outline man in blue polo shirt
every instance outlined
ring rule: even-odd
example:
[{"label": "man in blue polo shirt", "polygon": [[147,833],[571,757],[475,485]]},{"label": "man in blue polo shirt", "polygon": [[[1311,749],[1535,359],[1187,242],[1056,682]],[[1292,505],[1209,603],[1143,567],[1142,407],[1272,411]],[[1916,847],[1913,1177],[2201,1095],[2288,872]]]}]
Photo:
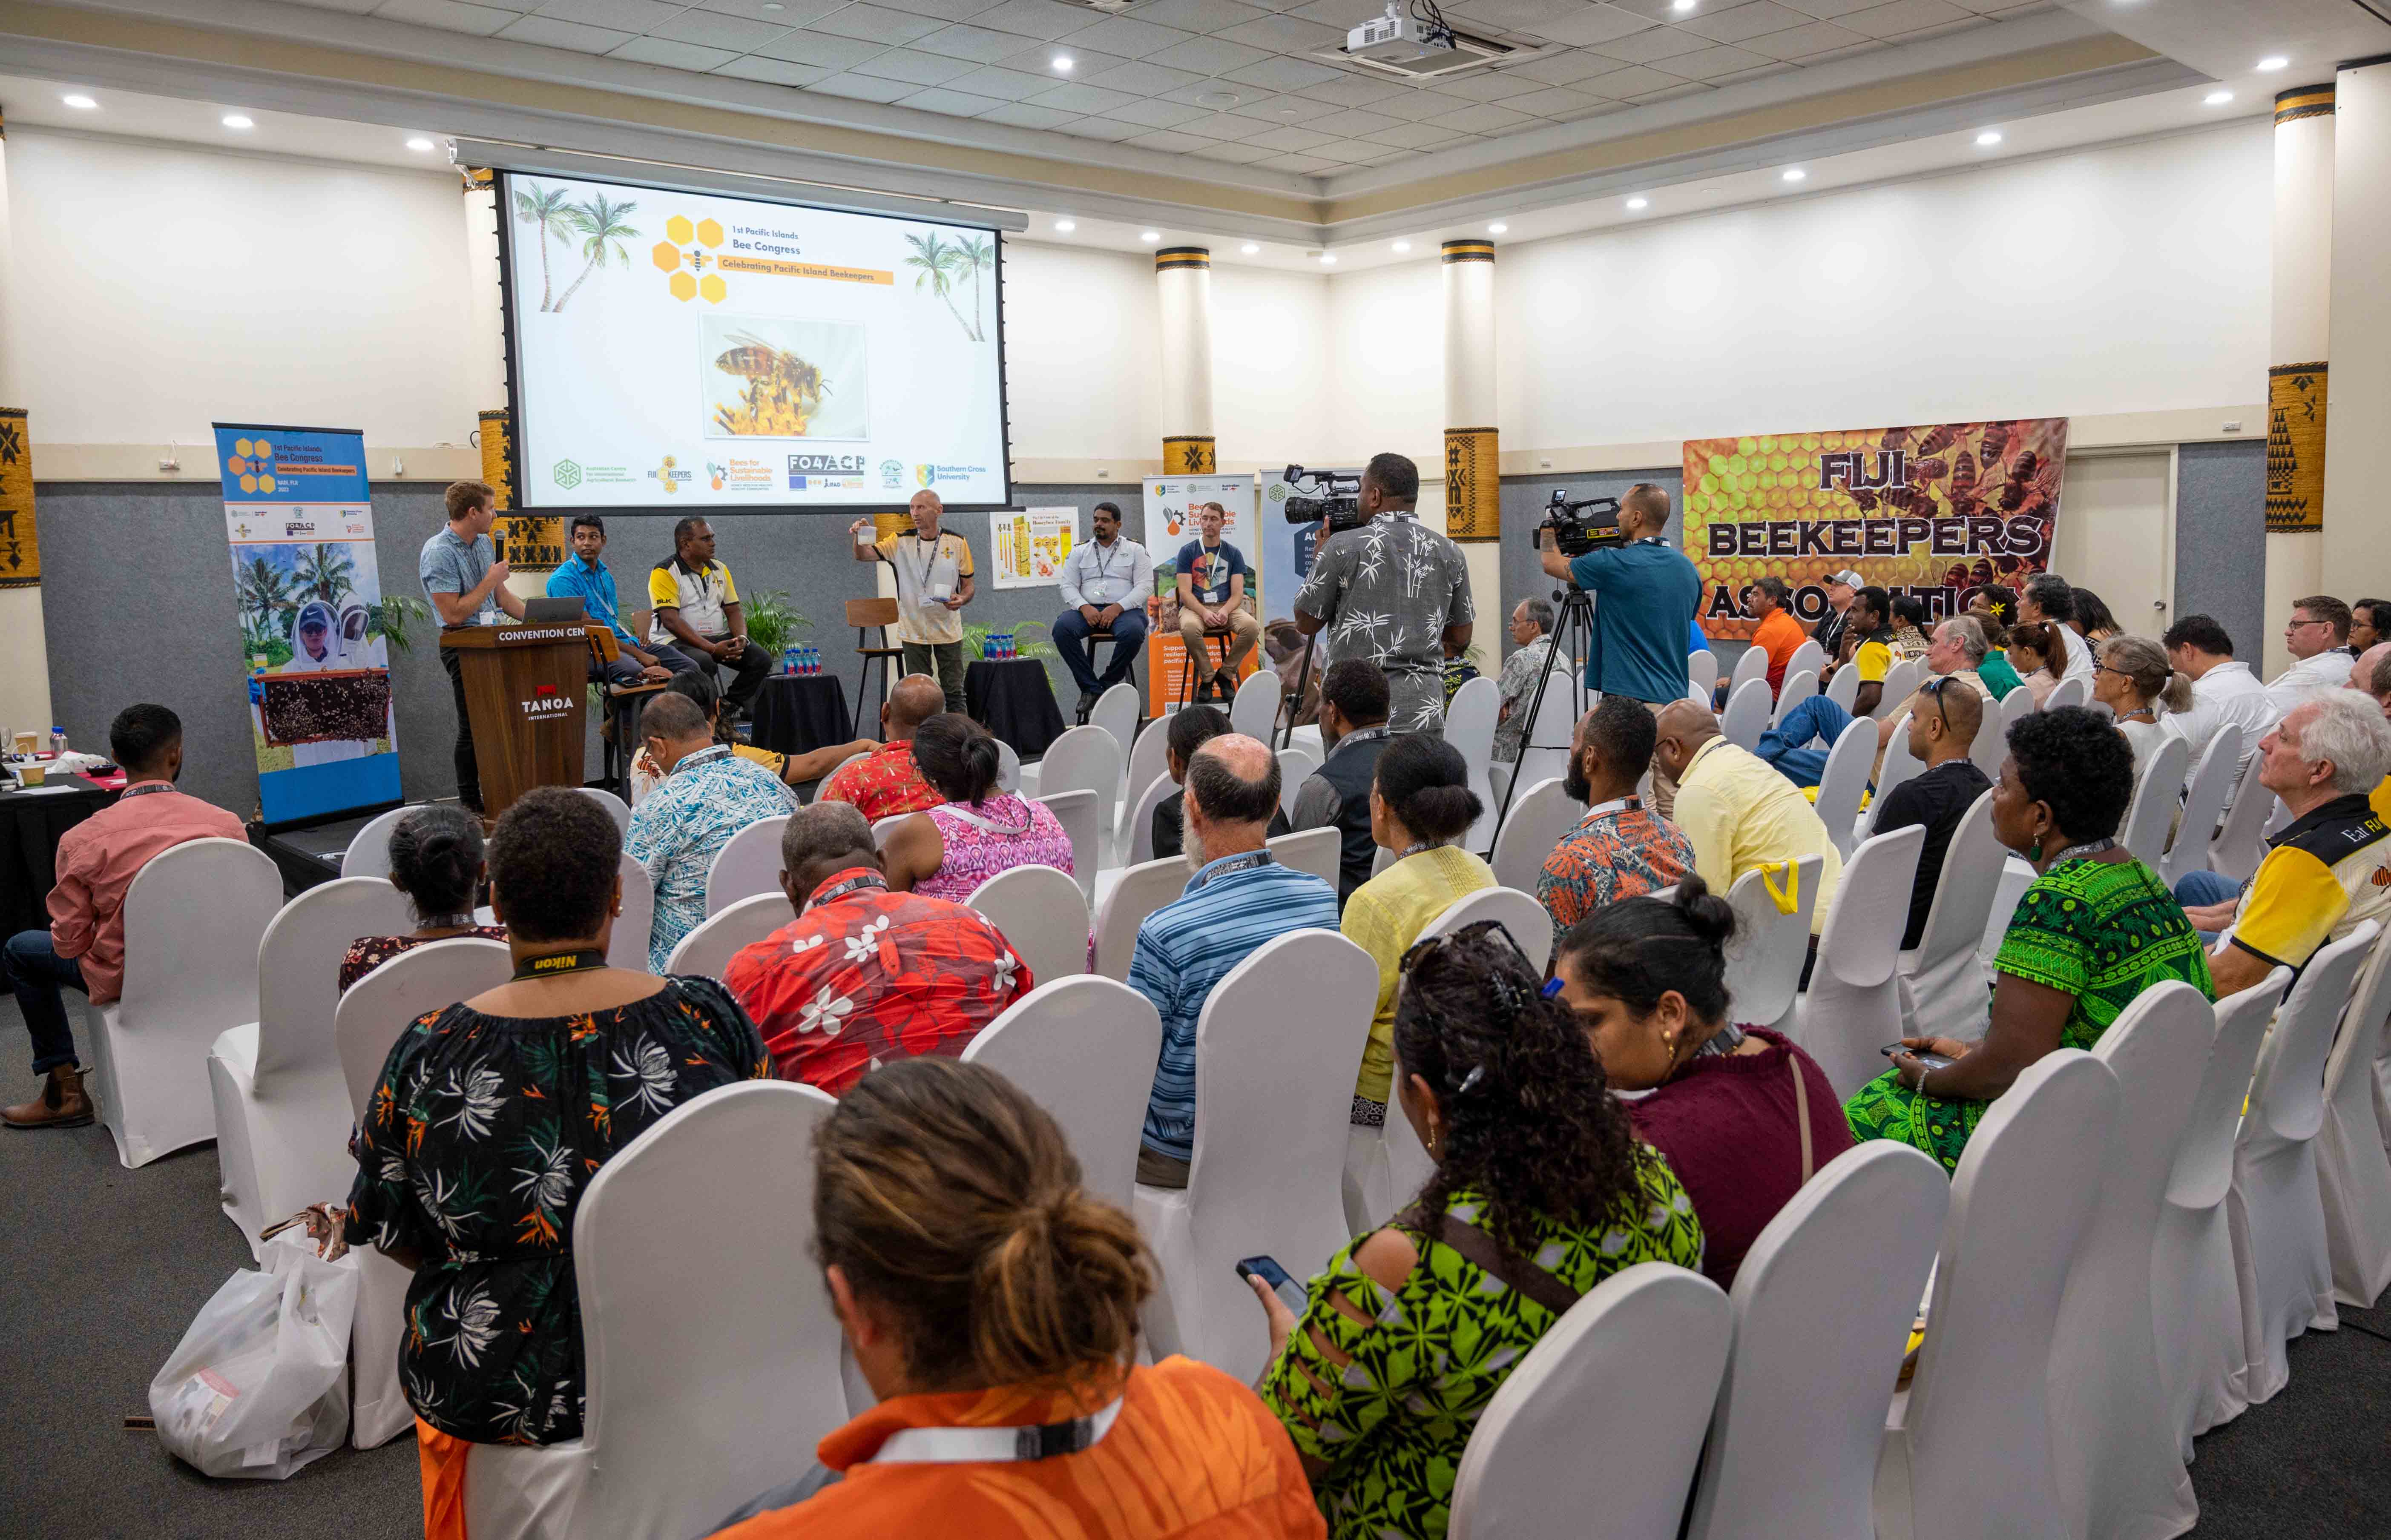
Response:
[{"label": "man in blue polo shirt", "polygon": [[[1544,571],[1596,597],[1584,682],[1604,695],[1619,694],[1646,703],[1657,716],[1663,707],[1686,697],[1688,686],[1686,630],[1699,610],[1701,582],[1695,565],[1663,537],[1670,511],[1668,493],[1653,483],[1637,483],[1622,499],[1617,523],[1622,543],[1569,558],[1557,551],[1551,531],[1543,532],[1541,559]],[[1654,804],[1662,818],[1671,815],[1676,786],[1655,764]]]},{"label": "man in blue polo shirt", "polygon": [[[617,684],[660,682],[674,674],[696,671],[697,665],[676,648],[662,645],[643,648],[619,620],[616,583],[601,558],[608,540],[601,517],[587,512],[574,517],[569,529],[573,558],[551,572],[544,589],[549,597],[579,597],[586,618],[606,624],[614,633],[621,653],[615,662],[603,668],[606,681]],[[595,683],[601,676],[601,666],[593,656],[588,677]]]},{"label": "man in blue polo shirt", "polygon": [[1189,758],[1184,785],[1184,857],[1194,873],[1182,897],[1153,912],[1141,925],[1127,982],[1155,1003],[1163,1023],[1162,1046],[1141,1138],[1137,1181],[1147,1186],[1184,1189],[1190,1170],[1196,1104],[1196,1033],[1201,1011],[1220,981],[1273,937],[1301,928],[1338,929],[1337,890],[1318,877],[1276,864],[1265,847],[1269,818],[1279,810],[1280,769],[1269,747],[1253,738],[1232,734],[1209,739]]}]

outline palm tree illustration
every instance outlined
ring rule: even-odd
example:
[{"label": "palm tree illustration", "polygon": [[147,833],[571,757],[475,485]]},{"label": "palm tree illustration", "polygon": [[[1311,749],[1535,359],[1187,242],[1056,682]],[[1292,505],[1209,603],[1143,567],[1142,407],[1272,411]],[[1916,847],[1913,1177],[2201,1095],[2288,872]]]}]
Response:
[{"label": "palm tree illustration", "polygon": [[300,597],[311,597],[334,605],[354,589],[355,562],[342,545],[318,543],[310,550],[302,550],[294,560],[294,575]]},{"label": "palm tree illustration", "polygon": [[549,237],[569,246],[572,218],[566,193],[561,189],[545,189],[535,182],[515,192],[516,212],[519,221],[535,226],[539,233],[536,238],[540,252],[543,281],[542,312],[550,311],[552,288],[547,247]]},{"label": "palm tree illustration", "polygon": [[985,236],[975,236],[960,242],[953,248],[955,266],[969,276],[975,304],[972,330],[975,340],[985,340],[985,333],[982,322],[982,292],[978,276],[982,272],[991,270],[995,264],[995,251],[992,244]]},{"label": "palm tree illustration", "polygon": [[962,248],[948,245],[935,230],[925,237],[909,234],[905,237],[916,253],[904,259],[904,264],[919,270],[915,287],[918,292],[926,287],[943,301],[967,335],[978,341],[978,335],[954,304],[950,293],[954,272],[963,260]]},{"label": "palm tree illustration", "polygon": [[237,571],[237,596],[241,605],[255,617],[254,632],[261,636],[272,635],[276,614],[291,604],[291,584],[283,571],[264,556],[255,556]]},{"label": "palm tree illustration", "polygon": [[627,269],[629,265],[628,250],[623,242],[626,237],[635,237],[640,233],[626,217],[636,210],[636,202],[614,203],[601,193],[588,203],[575,206],[569,212],[574,229],[585,237],[581,248],[588,264],[555,303],[554,310],[560,313],[591,273],[606,264],[609,255]]}]

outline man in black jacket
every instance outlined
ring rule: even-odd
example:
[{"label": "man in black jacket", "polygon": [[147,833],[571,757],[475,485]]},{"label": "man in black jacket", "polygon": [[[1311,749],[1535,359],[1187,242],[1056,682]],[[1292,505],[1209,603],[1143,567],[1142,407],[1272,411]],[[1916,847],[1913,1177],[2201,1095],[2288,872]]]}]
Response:
[{"label": "man in black jacket", "polygon": [[1371,835],[1369,801],[1376,762],[1389,738],[1389,686],[1386,674],[1366,659],[1351,658],[1334,662],[1321,678],[1320,723],[1326,760],[1299,788],[1290,826],[1295,831],[1335,826],[1342,835],[1338,888],[1339,906],[1368,879],[1376,850]]}]

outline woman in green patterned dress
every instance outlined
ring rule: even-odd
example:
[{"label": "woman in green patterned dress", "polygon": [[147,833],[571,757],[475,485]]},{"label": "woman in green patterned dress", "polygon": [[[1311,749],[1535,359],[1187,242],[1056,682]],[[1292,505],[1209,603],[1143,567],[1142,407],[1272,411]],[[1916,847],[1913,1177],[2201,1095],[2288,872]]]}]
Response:
[{"label": "woman in green patterned dress", "polygon": [[1487,922],[1416,945],[1404,956],[1394,1025],[1397,1102],[1439,1166],[1416,1202],[1384,1227],[1349,1244],[1311,1284],[1300,1320],[1258,1280],[1254,1289],[1270,1318],[1273,1356],[1259,1388],[1293,1438],[1334,1537],[1444,1537],[1454,1482],[1469,1434],[1499,1386],[1572,1301],[1608,1277],[1641,1261],[1700,1268],[1703,1240],[1691,1203],[1661,1156],[1637,1140],[1583,1033],[1500,926]]},{"label": "woman in green patterned dress", "polygon": [[1992,1102],[2027,1068],[2057,1048],[2088,1049],[2145,987],[2174,979],[2191,983],[2214,999],[2214,987],[2198,935],[2162,879],[2113,841],[2134,791],[2133,750],[2113,724],[2088,708],[2063,708],[2026,716],[2013,726],[1991,809],[1997,839],[2032,863],[2037,875],[2013,913],[1997,955],[1988,1032],[1973,1045],[1945,1037],[1906,1037],[1903,1045],[1956,1060],[1932,1070],[1911,1052],[1894,1054],[1892,1068],[1862,1088],[1845,1107],[1855,1136],[1905,1141],[1955,1171],[1968,1140]]}]

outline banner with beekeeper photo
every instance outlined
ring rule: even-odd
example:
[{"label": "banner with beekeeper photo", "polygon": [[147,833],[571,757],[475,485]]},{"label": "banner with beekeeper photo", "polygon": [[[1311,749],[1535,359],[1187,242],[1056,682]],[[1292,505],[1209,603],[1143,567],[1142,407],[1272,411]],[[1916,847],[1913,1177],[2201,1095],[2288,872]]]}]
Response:
[{"label": "banner with beekeeper photo", "polygon": [[[1246,608],[1259,613],[1262,553],[1255,523],[1256,477],[1245,475],[1146,477],[1142,486],[1146,548],[1153,564],[1157,594],[1154,621],[1147,638],[1147,674],[1150,714],[1157,715],[1194,692],[1184,642],[1179,625],[1176,595],[1177,560],[1188,545],[1203,542],[1202,511],[1208,504],[1218,502],[1225,514],[1218,545],[1234,547],[1245,564]],[[1253,669],[1259,648],[1241,666],[1240,678]]]},{"label": "banner with beekeeper photo", "polygon": [[400,787],[387,653],[394,616],[385,608],[378,574],[363,437],[356,431],[216,423],[215,444],[224,494],[248,712],[260,780],[261,818],[271,826],[397,802]]}]

